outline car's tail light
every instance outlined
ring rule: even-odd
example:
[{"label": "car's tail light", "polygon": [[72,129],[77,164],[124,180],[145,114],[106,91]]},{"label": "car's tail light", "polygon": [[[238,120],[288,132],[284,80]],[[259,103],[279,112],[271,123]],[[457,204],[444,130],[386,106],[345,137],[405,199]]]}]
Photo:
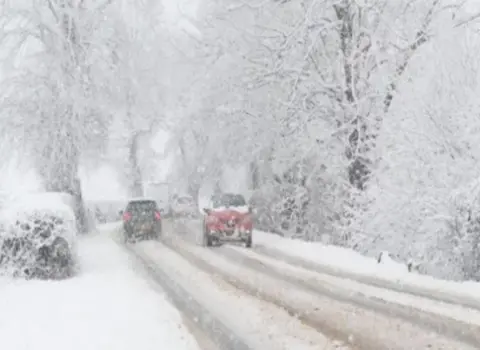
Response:
[{"label": "car's tail light", "polygon": [[131,220],[132,216],[132,214],[128,212],[125,212],[123,215],[123,219],[124,221],[128,221]]},{"label": "car's tail light", "polygon": [[160,220],[161,219],[161,215],[160,212],[156,211],[155,214],[155,218],[156,220]]}]

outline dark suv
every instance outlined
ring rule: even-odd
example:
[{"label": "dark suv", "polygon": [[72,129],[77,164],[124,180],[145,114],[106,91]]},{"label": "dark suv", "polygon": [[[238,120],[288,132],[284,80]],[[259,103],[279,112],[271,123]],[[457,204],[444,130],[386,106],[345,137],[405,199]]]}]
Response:
[{"label": "dark suv", "polygon": [[158,239],[162,233],[162,220],[159,208],[158,207],[156,201],[148,199],[136,199],[128,202],[126,209],[122,213],[125,243],[131,241],[138,239]]}]

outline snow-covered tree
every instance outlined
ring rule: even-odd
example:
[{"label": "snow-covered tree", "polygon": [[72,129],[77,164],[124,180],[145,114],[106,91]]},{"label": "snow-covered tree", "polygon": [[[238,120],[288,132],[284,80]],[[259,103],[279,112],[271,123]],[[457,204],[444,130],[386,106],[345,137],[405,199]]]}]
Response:
[{"label": "snow-covered tree", "polygon": [[115,122],[112,126],[111,133],[111,145],[114,153],[113,157],[124,175],[131,196],[141,196],[143,192],[142,186],[144,169],[140,155],[142,150],[160,122],[164,119],[164,107],[166,86],[165,75],[165,56],[162,45],[161,27],[156,19],[161,9],[158,5],[154,7],[148,2],[145,4],[129,4],[128,9],[128,16],[124,15],[125,22],[115,27],[115,35],[118,39],[114,50],[115,62],[112,68],[114,75],[112,81],[112,103],[111,107],[115,115]]},{"label": "snow-covered tree", "polygon": [[116,88],[112,93],[116,102],[112,107],[116,115],[115,121],[111,129],[110,157],[123,174],[131,195],[136,196],[142,195],[142,183],[148,178],[156,178],[157,162],[162,159],[162,155],[154,152],[149,143],[159,130],[178,129],[181,123],[180,116],[186,113],[186,110],[193,111],[195,106],[191,101],[192,97],[190,84],[198,74],[197,58],[192,56],[192,48],[195,44],[195,27],[186,32],[184,27],[177,28],[167,19],[164,7],[152,1],[147,3],[129,4],[129,16],[133,18],[128,20],[126,25],[121,25],[115,34],[121,39],[115,49],[116,63],[113,68],[115,73],[113,83]]},{"label": "snow-covered tree", "polygon": [[379,251],[383,249],[394,251],[403,258],[411,257],[423,261],[430,271],[448,277],[473,277],[479,270],[473,266],[479,262],[476,243],[480,234],[477,222],[479,213],[478,186],[478,152],[475,145],[479,135],[478,74],[478,39],[475,31],[465,28],[460,31],[448,32],[426,46],[424,55],[414,60],[408,72],[412,76],[423,75],[421,82],[410,78],[404,82],[399,102],[385,121],[378,142],[382,149],[381,158],[370,188],[367,193],[370,203],[368,210],[356,219],[357,226],[350,227],[356,232],[356,239],[365,252]]},{"label": "snow-covered tree", "polygon": [[69,192],[77,198],[77,214],[81,228],[85,229],[84,213],[78,170],[83,151],[90,147],[98,147],[104,137],[108,118],[102,107],[103,88],[92,74],[92,67],[109,59],[109,53],[105,51],[105,41],[110,40],[104,29],[111,25],[104,22],[104,13],[108,8],[110,1],[96,2],[65,0],[52,0],[48,1],[27,0],[3,3],[2,26],[5,30],[3,38],[5,45],[9,52],[5,55],[3,70],[5,77],[3,84],[2,95],[3,104],[2,108],[4,135],[10,135],[26,146],[44,181],[45,187],[49,190]]},{"label": "snow-covered tree", "polygon": [[[404,258],[422,255],[430,249],[451,244],[457,209],[453,209],[460,198],[455,185],[459,178],[441,185],[444,190],[437,192],[446,175],[437,169],[412,187],[408,179],[415,174],[427,174],[424,169],[440,166],[452,157],[442,154],[438,159],[424,155],[418,160],[419,149],[430,151],[432,144],[412,142],[420,123],[428,141],[434,138],[434,122],[442,131],[441,137],[448,129],[450,142],[463,133],[460,125],[475,125],[475,101],[464,98],[475,90],[474,83],[462,85],[472,67],[461,57],[475,48],[463,42],[462,46],[451,38],[464,36],[473,42],[477,16],[468,1],[423,0],[325,1],[306,0],[266,2],[204,1],[201,16],[205,61],[212,64],[197,93],[198,111],[184,116],[177,135],[189,135],[183,147],[184,158],[181,174],[193,174],[193,183],[217,182],[224,165],[243,164],[251,170],[250,183],[254,199],[269,223],[279,230],[283,219],[290,234],[300,231],[302,237],[317,239],[323,233],[329,234],[336,243],[350,245],[367,253],[388,248]],[[410,200],[422,207],[443,206],[449,210],[434,210],[446,220],[427,220],[423,209],[411,204]],[[460,173],[467,187],[475,183],[476,166],[467,177],[464,168],[470,163],[461,157]],[[435,188],[436,200],[428,205],[430,187]],[[447,256],[423,256],[433,264]],[[455,108],[460,120],[441,117],[451,114]],[[464,248],[473,241],[462,232]],[[388,151],[400,166],[392,168]],[[458,71],[444,67],[470,67]],[[463,232],[472,231],[472,224]],[[409,188],[408,196],[401,190]],[[452,264],[460,269],[461,262]],[[436,173],[444,175],[433,178]]]}]

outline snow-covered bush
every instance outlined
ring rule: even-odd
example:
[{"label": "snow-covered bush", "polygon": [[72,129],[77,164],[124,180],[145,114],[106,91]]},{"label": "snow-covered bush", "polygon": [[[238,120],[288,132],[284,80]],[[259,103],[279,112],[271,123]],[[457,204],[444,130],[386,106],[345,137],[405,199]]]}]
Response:
[{"label": "snow-covered bush", "polygon": [[0,268],[2,274],[11,276],[33,278],[65,278],[70,276],[73,272],[75,258],[77,229],[74,212],[70,206],[64,202],[66,196],[56,193],[39,193],[22,197],[12,201],[9,206],[2,211],[0,215],[1,230],[0,239]]},{"label": "snow-covered bush", "polygon": [[216,183],[226,168],[240,165],[249,167],[249,191],[258,213],[256,220],[259,227],[308,240],[328,238],[330,243],[350,247],[370,256],[377,256],[380,251],[390,251],[404,261],[419,261],[427,272],[465,278],[466,260],[471,264],[475,259],[462,257],[469,251],[476,251],[476,225],[464,215],[466,207],[473,210],[468,201],[454,200],[460,187],[478,178],[480,154],[475,146],[480,135],[478,93],[478,31],[467,0],[457,4],[435,0],[375,0],[368,3],[345,0],[264,2],[258,5],[232,6],[232,2],[205,0],[199,10],[199,22],[204,19],[201,45],[191,44],[208,70],[189,87],[196,110],[182,109],[172,133],[170,152],[174,156],[172,178],[186,184],[193,196],[204,183]]},{"label": "snow-covered bush", "polygon": [[480,281],[480,185],[479,178],[460,187],[452,196],[449,201],[448,214],[444,219],[446,229],[438,245],[444,249],[443,255],[449,264],[458,267],[460,278],[468,280],[475,280]]}]

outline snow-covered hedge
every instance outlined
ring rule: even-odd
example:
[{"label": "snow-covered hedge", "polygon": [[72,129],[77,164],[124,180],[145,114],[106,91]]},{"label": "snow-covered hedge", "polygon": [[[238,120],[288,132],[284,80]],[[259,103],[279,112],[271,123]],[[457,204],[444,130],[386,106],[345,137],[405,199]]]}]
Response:
[{"label": "snow-covered hedge", "polygon": [[38,193],[16,199],[0,213],[1,232],[0,239],[0,265],[2,274],[12,276],[38,277],[51,278],[66,277],[71,274],[75,255],[77,230],[74,212],[69,203],[65,201],[65,196],[55,193]]}]

